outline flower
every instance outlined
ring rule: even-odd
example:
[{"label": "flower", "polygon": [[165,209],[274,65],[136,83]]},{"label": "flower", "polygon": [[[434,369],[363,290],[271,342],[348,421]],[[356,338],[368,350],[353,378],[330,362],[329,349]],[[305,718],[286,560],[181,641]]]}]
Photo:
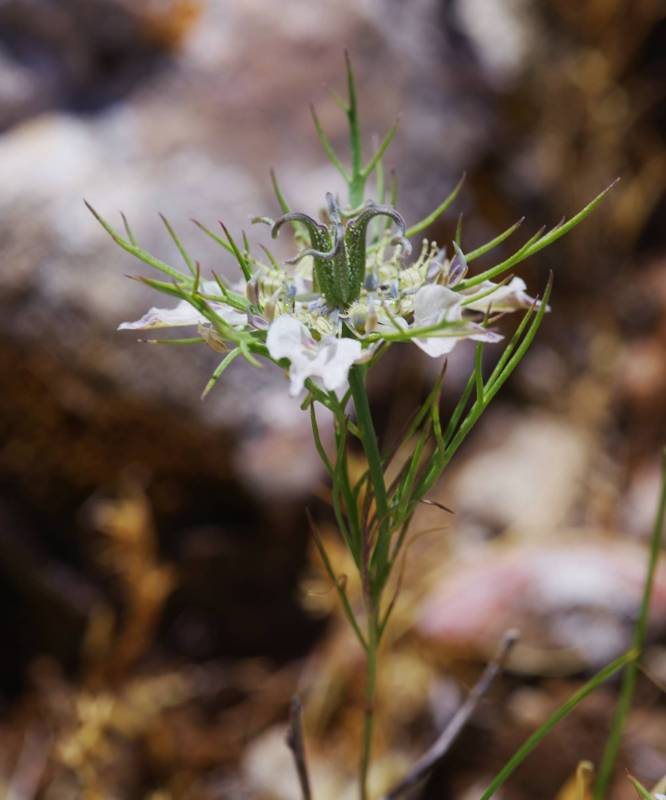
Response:
[{"label": "flower", "polygon": [[462,295],[444,286],[438,285],[425,285],[417,291],[414,302],[414,319],[411,332],[427,329],[435,329],[436,335],[414,338],[414,343],[428,355],[435,358],[451,352],[459,339],[464,338],[493,343],[500,341],[502,336],[472,321],[463,319]]},{"label": "flower", "polygon": [[[209,326],[208,319],[187,300],[182,300],[173,308],[166,308],[152,307],[139,320],[128,322],[123,322],[118,326],[118,330],[146,330],[164,328],[192,326]],[[210,307],[217,315],[231,326],[244,326],[247,322],[247,315],[221,302],[211,302]],[[201,288],[204,294],[220,293],[216,281],[204,281]]]},{"label": "flower", "polygon": [[[265,247],[267,262],[252,254],[246,239],[242,253],[227,231],[228,247],[241,267],[244,278],[228,286],[218,279],[200,282],[196,276],[156,287],[182,296],[175,308],[152,308],[137,321],[121,323],[120,329],[131,330],[194,326],[203,340],[216,350],[235,349],[224,359],[224,368],[239,354],[255,363],[257,353],[289,368],[290,395],[300,395],[309,379],[329,393],[344,390],[351,366],[369,360],[381,345],[410,341],[434,359],[449,354],[463,338],[493,344],[503,338],[488,327],[491,313],[496,315],[530,307],[537,302],[526,293],[525,282],[516,277],[502,283],[465,279],[469,266],[458,244],[454,242],[452,258],[433,242],[423,241],[419,256],[409,265],[402,262],[411,250],[402,216],[392,207],[369,202],[357,210],[345,212],[331,193],[326,195],[326,209],[321,223],[301,212],[288,212],[275,221],[259,218],[270,225],[274,238],[286,223],[293,225],[298,240],[307,245],[294,257],[280,264]],[[388,217],[370,243],[366,243],[368,228],[375,217]],[[391,233],[391,225],[397,226],[398,235]]]},{"label": "flower", "polygon": [[362,345],[358,340],[331,336],[322,337],[319,341],[315,340],[306,327],[293,316],[286,314],[277,318],[269,328],[266,343],[270,356],[277,361],[289,359],[290,395],[295,396],[300,395],[308,378],[313,378],[316,383],[328,391],[338,392],[345,388],[349,370],[352,365],[363,358]]},{"label": "flower", "polygon": [[505,313],[528,308],[534,305],[538,308],[539,302],[526,293],[526,284],[521,278],[516,276],[506,283],[501,285],[495,284],[490,281],[484,281],[475,287],[462,291],[461,296],[466,308],[473,311],[487,312],[491,310],[495,313]]}]

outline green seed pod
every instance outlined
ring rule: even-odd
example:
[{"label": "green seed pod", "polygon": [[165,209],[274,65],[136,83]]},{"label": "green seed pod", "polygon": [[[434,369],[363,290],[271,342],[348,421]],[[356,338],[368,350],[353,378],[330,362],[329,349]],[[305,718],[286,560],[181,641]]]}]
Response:
[{"label": "green seed pod", "polygon": [[[345,310],[359,297],[365,279],[366,259],[366,238],[368,225],[373,218],[381,215],[390,217],[398,226],[401,238],[405,231],[405,224],[401,215],[391,207],[370,202],[356,215],[343,224],[338,202],[331,193],[326,193],[329,227],[316,222],[312,217],[300,212],[291,212],[279,218],[272,227],[272,234],[274,239],[283,223],[290,221],[301,221],[309,232],[312,247],[304,250],[287,263],[295,263],[307,256],[312,256],[314,261],[313,277],[315,290],[321,292],[330,307]],[[400,238],[404,248],[409,246],[405,239]]]}]

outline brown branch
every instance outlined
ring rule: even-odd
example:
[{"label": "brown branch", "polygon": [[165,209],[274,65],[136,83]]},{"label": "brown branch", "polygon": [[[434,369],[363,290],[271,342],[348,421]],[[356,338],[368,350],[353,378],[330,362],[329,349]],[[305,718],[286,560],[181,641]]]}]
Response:
[{"label": "brown branch", "polygon": [[302,705],[298,696],[293,696],[290,707],[290,723],[286,739],[287,745],[292,752],[301,790],[302,800],[312,800],[312,796],[306,760],[302,729]]},{"label": "brown branch", "polygon": [[414,788],[424,780],[428,774],[445,755],[474,712],[481,698],[487,691],[495,678],[502,669],[513,646],[519,638],[519,631],[512,629],[505,633],[496,656],[487,666],[478,682],[435,742],[417,762],[407,776],[385,795],[384,800],[397,800],[409,790]]}]

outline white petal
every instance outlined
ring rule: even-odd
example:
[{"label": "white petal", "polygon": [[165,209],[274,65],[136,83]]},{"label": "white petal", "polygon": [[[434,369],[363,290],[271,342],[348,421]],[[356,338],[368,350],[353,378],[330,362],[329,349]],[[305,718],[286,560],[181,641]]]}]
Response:
[{"label": "white petal", "polygon": [[244,327],[248,321],[247,314],[229,306],[210,302],[210,309],[226,322],[233,327]]},{"label": "white petal", "polygon": [[[527,294],[525,282],[520,277],[515,277],[505,285],[497,285],[490,281],[485,281],[471,290],[461,293],[465,300],[479,296],[479,299],[464,305],[467,309],[484,312],[490,307],[493,312],[509,312],[530,307],[534,302],[534,298]],[[498,287],[492,292],[494,286]]]},{"label": "white petal", "polygon": [[140,320],[132,322],[124,322],[119,325],[119,329],[140,330],[169,327],[197,325],[207,320],[191,305],[183,299],[174,308],[168,309],[152,307]]},{"label": "white petal", "polygon": [[464,335],[464,338],[469,338],[476,341],[480,341],[490,343],[496,343],[502,340],[504,336],[492,330],[484,328],[480,325],[476,325],[472,323],[477,332],[470,332]]},{"label": "white petal", "polygon": [[270,356],[277,360],[284,358],[289,359],[290,394],[297,397],[302,391],[306,380],[311,377],[323,385],[327,391],[337,391],[345,386],[349,370],[354,362],[362,357],[362,347],[359,341],[351,339],[339,339],[335,337],[327,337],[319,342],[315,341],[301,322],[289,315],[282,315],[271,324],[266,341]]},{"label": "white petal", "polygon": [[[142,330],[173,327],[196,326],[207,322],[206,318],[187,301],[182,300],[173,308],[169,309],[153,307],[139,320],[132,322],[123,322],[118,326],[118,330]],[[237,327],[245,325],[247,321],[246,315],[226,305],[215,303],[210,303],[210,308],[230,325]]]},{"label": "white petal", "polygon": [[453,350],[458,339],[454,337],[431,337],[427,338],[421,338],[412,340],[416,345],[428,355],[434,358],[447,354]]},{"label": "white petal", "polygon": [[268,330],[266,342],[269,353],[276,360],[288,357],[291,361],[294,356],[298,357],[305,345],[314,346],[314,341],[309,335],[307,330],[303,324],[292,316],[284,314],[273,321]]},{"label": "white petal", "polygon": [[416,345],[430,356],[434,358],[447,354],[452,351],[458,341],[465,339],[469,339],[491,343],[495,343],[503,339],[503,336],[491,330],[486,329],[474,322],[468,322],[449,329],[444,328],[441,335],[415,339],[413,340]]},{"label": "white petal", "polygon": [[216,280],[207,279],[201,281],[201,291],[206,295],[223,297],[219,284]]},{"label": "white petal", "polygon": [[354,363],[362,357],[362,347],[359,341],[352,339],[340,339],[329,337],[321,343],[319,353],[312,365],[312,375],[321,378],[324,386],[327,390],[336,392],[344,388],[347,382],[349,370]]},{"label": "white petal", "polygon": [[292,361],[289,371],[290,386],[289,393],[292,397],[298,397],[303,391],[305,382],[310,376],[307,363],[304,361]]},{"label": "white petal", "polygon": [[427,284],[419,289],[414,298],[414,327],[419,328],[438,324],[443,321],[453,322],[458,321],[462,318],[462,310],[460,305],[462,298],[460,294],[444,286],[431,284]]}]

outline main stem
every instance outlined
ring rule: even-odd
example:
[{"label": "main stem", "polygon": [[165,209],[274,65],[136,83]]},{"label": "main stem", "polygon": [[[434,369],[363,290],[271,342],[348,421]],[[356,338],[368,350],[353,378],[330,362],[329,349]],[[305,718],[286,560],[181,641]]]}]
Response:
[{"label": "main stem", "polygon": [[374,729],[378,650],[381,636],[379,617],[383,576],[388,556],[389,523],[388,514],[389,507],[380,451],[372,418],[366,386],[366,370],[357,364],[349,372],[349,383],[355,407],[357,424],[367,461],[375,501],[378,524],[377,542],[372,554],[370,540],[371,532],[366,528],[363,533],[365,538],[362,572],[367,623],[366,648],[366,684],[363,735],[359,775],[359,795],[361,800],[369,800],[368,781],[371,759]]},{"label": "main stem", "polygon": [[374,729],[376,685],[377,679],[377,661],[379,641],[379,624],[377,610],[373,602],[373,608],[367,608],[368,617],[366,663],[366,682],[363,733],[361,756],[359,774],[359,792],[360,800],[369,800],[368,787],[368,782],[371,760]]}]

